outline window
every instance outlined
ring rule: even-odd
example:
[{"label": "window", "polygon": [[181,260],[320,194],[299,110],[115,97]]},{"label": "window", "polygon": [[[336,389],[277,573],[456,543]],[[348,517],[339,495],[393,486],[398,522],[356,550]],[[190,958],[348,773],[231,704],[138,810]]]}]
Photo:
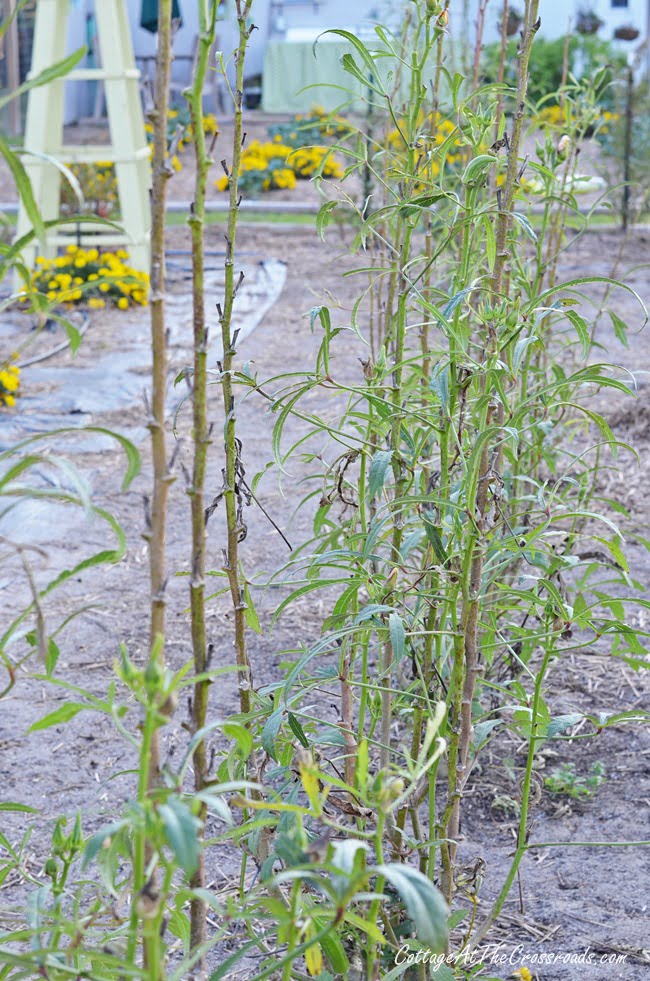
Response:
[{"label": "window", "polygon": [[612,8],[628,8],[628,0],[611,0],[611,4]]}]

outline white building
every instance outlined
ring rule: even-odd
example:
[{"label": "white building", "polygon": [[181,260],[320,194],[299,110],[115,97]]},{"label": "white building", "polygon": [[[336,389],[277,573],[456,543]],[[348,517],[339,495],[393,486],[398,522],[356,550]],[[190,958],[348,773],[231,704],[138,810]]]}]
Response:
[{"label": "white building", "polygon": [[[254,0],[252,19],[257,29],[253,32],[247,57],[247,77],[263,73],[265,51],[269,42],[296,35],[309,39],[331,27],[343,27],[355,32],[366,31],[373,20],[398,24],[405,0]],[[625,25],[636,27],[641,34],[635,43],[619,42],[623,50],[635,49],[648,38],[650,26],[650,0],[540,0],[541,32],[545,37],[559,37],[575,26],[579,10],[591,10],[604,22],[597,36],[611,41],[616,29]],[[198,4],[203,0],[179,0],[183,22],[175,37],[174,52],[177,58],[172,75],[179,82],[186,82],[189,78],[198,35]],[[93,51],[93,12],[95,0],[71,0],[72,8],[69,33],[69,49],[73,50],[85,42],[91,50],[89,64],[96,63],[97,51]],[[156,46],[156,36],[140,28],[141,0],[126,0],[132,32],[134,50],[141,69],[151,68]],[[97,103],[91,86],[77,85],[66,92],[66,122],[91,114]],[[450,11],[454,34],[459,37],[466,22],[468,38],[473,45],[478,0],[451,0]],[[235,48],[236,28],[234,18],[234,0],[225,0],[218,33],[218,47],[227,54]],[[487,9],[484,38],[486,44],[499,38],[498,24],[501,6],[500,0],[490,0]],[[522,12],[525,0],[510,0],[510,7]]]},{"label": "white building", "polygon": [[[595,13],[603,23],[597,35],[602,39],[613,40],[615,29],[628,25],[635,27],[640,31],[639,43],[648,37],[650,25],[650,0],[540,0],[541,35],[552,38],[566,34],[568,30],[575,30],[578,13],[582,11]],[[497,40],[499,36],[498,24],[501,5],[497,0],[491,0],[487,7],[485,31],[485,43]],[[471,22],[475,23],[478,0],[451,0],[450,8],[452,20],[462,21],[465,11],[469,9]],[[522,13],[525,5],[524,0],[510,0],[510,7]]]},{"label": "white building", "polygon": [[[342,27],[354,31],[363,30],[373,20],[392,21],[397,26],[405,0],[254,0],[252,17],[257,29],[252,36],[247,57],[247,75],[256,75],[263,72],[264,52],[269,41],[280,39],[288,33],[303,31],[306,38],[332,27]],[[615,29],[629,25],[640,31],[639,40],[631,44],[625,41],[616,42],[624,50],[636,49],[650,35],[650,0],[540,0],[541,34],[552,39],[575,29],[578,14],[581,10],[594,12],[603,23],[597,35],[602,39],[614,40]],[[180,0],[184,23],[178,34],[174,46],[176,54],[183,56],[176,66],[177,77],[189,71],[189,61],[196,39],[198,27],[197,0]],[[154,55],[156,38],[139,28],[140,0],[127,0],[132,27],[136,55]],[[454,30],[461,31],[463,22],[467,18],[471,43],[475,32],[476,12],[479,0],[451,0],[450,13]],[[236,39],[232,8],[234,0],[226,0],[224,19],[220,22],[219,45],[225,53],[234,48]],[[487,7],[484,40],[487,44],[499,39],[500,0],[491,0]],[[523,13],[524,0],[510,0],[510,7]]]}]

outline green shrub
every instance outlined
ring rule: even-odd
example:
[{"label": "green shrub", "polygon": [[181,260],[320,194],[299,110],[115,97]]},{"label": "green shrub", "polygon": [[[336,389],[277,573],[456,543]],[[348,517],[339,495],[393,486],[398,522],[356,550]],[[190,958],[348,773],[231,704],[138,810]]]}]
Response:
[{"label": "green shrub", "polygon": [[[532,50],[528,94],[533,103],[545,98],[550,102],[557,102],[557,94],[562,84],[566,42],[564,37],[551,40],[538,37]],[[610,42],[591,36],[570,38],[568,49],[568,71],[579,79],[591,77],[597,69],[609,64],[616,71],[625,66],[625,57],[617,51]],[[494,82],[498,81],[501,52],[501,42],[496,42],[485,47],[482,62],[482,77],[484,82]],[[513,88],[516,84],[517,56],[517,40],[513,39],[508,42],[506,54],[504,82]],[[605,105],[611,97],[605,90],[602,97]]]}]

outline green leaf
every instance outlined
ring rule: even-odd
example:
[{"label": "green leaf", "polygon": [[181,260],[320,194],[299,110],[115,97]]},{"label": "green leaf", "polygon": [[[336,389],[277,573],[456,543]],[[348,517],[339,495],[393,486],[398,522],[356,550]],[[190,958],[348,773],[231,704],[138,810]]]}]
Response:
[{"label": "green leaf", "polygon": [[594,536],[594,540],[599,542],[605,546],[609,550],[617,565],[626,572],[629,572],[629,567],[625,556],[618,542],[603,538],[598,536]]},{"label": "green leaf", "polygon": [[474,728],[472,741],[477,752],[485,745],[493,729],[503,724],[503,719],[489,719],[476,723],[473,728]]},{"label": "green leaf", "polygon": [[134,443],[119,433],[104,427],[96,426],[86,426],[82,427],[64,427],[37,434],[12,445],[9,449],[0,452],[0,461],[16,453],[23,448],[38,441],[50,439],[54,436],[66,434],[77,435],[89,432],[99,433],[116,440],[122,446],[127,458],[127,470],[122,485],[122,491],[126,490],[130,484],[140,471],[140,455]]},{"label": "green leaf", "polygon": [[333,840],[332,845],[332,854],[331,865],[343,873],[341,878],[345,879],[345,887],[349,884],[348,880],[356,869],[362,867],[369,848],[368,843],[356,839],[345,838]]},{"label": "green leaf", "polygon": [[322,205],[318,213],[316,220],[316,226],[319,237],[324,242],[324,234],[325,230],[330,224],[332,213],[339,203],[335,200],[331,200]]},{"label": "green leaf", "polygon": [[264,726],[261,738],[262,746],[267,754],[275,761],[278,762],[276,753],[275,742],[283,721],[284,709],[280,708],[271,713]]},{"label": "green leaf", "polygon": [[449,367],[446,363],[436,368],[431,377],[429,385],[430,389],[438,396],[441,406],[447,415],[449,411]]},{"label": "green leaf", "polygon": [[647,723],[650,719],[650,714],[645,710],[629,710],[620,712],[600,712],[596,715],[591,715],[587,714],[585,717],[600,729],[628,721],[633,722],[639,721]]},{"label": "green leaf", "polygon": [[[337,977],[347,977],[350,970],[350,963],[345,952],[343,945],[333,926],[331,931],[319,940],[320,945],[332,969]],[[318,933],[322,932],[326,926],[328,921],[326,917],[318,915],[316,912],[310,911],[311,918]]]},{"label": "green leaf", "polygon": [[[433,966],[431,977],[436,981],[456,981],[457,976],[450,966],[443,962]],[[490,978],[484,978],[484,981],[490,981]],[[494,977],[491,981],[498,981]],[[505,115],[501,118],[505,118]]]},{"label": "green leaf", "polygon": [[105,826],[90,837],[86,845],[83,860],[82,867],[85,868],[89,865],[104,846],[107,841],[128,825],[127,819],[123,819]]},{"label": "green leaf", "polygon": [[24,804],[13,802],[0,802],[0,812],[4,811],[8,811],[26,813],[39,813],[38,809]]},{"label": "green leaf", "polygon": [[523,229],[528,238],[534,243],[537,243],[538,237],[533,228],[528,218],[524,215],[518,212],[513,212],[512,217]]},{"label": "green leaf", "polygon": [[56,314],[52,310],[49,313],[50,318],[60,324],[65,331],[69,342],[70,351],[72,355],[76,354],[81,342],[82,336],[79,330],[66,318]]},{"label": "green leaf", "polygon": [[31,725],[27,731],[28,733],[42,730],[60,724],[66,723],[76,716],[80,712],[86,710],[91,710],[95,707],[87,703],[65,702],[59,708],[45,716]]},{"label": "green leaf", "polygon": [[341,65],[344,70],[345,71],[359,81],[362,85],[366,82],[366,78],[363,74],[362,70],[360,69],[351,53],[344,53],[341,58]]},{"label": "green leaf", "polygon": [[448,69],[442,66],[441,70],[449,86],[454,108],[455,110],[457,107],[459,94],[465,78],[462,74],[457,72],[452,76]]},{"label": "green leaf", "polygon": [[200,845],[198,834],[199,823],[190,810],[179,798],[171,797],[159,807],[158,812],[162,821],[168,843],[179,865],[189,878],[198,868]]},{"label": "green leaf", "polygon": [[253,737],[249,730],[244,726],[238,723],[230,722],[225,722],[222,727],[223,734],[227,737],[234,740],[237,744],[240,754],[243,759],[248,759],[253,748]]},{"label": "green leaf", "polygon": [[354,625],[358,625],[369,620],[372,620],[384,613],[389,613],[393,611],[393,607],[385,604],[366,604],[356,615],[353,620]]},{"label": "green leaf", "polygon": [[201,791],[194,796],[206,805],[207,810],[216,814],[229,827],[234,827],[234,819],[231,811],[225,799],[219,795],[205,791]]},{"label": "green leaf", "polygon": [[394,661],[399,662],[405,654],[405,640],[406,638],[404,626],[400,615],[394,610],[389,616],[389,631]]},{"label": "green leaf", "polygon": [[574,326],[578,335],[582,348],[582,357],[584,361],[587,357],[591,347],[591,340],[586,322],[579,314],[574,311],[566,308],[563,312],[566,317]]},{"label": "green leaf", "polygon": [[319,319],[322,327],[326,333],[329,333],[331,329],[331,319],[328,307],[322,305],[311,308],[309,316],[310,318],[310,327],[313,332],[316,319]]},{"label": "green leaf", "polygon": [[0,153],[4,158],[10,170],[15,182],[18,195],[36,235],[42,244],[45,239],[45,227],[36,202],[29,177],[20,159],[11,149],[4,137],[0,133]]},{"label": "green leaf", "polygon": [[415,195],[399,206],[398,213],[405,217],[410,217],[417,213],[421,210],[430,208],[442,199],[446,199],[450,195],[439,189],[438,191]]},{"label": "green leaf", "polygon": [[356,50],[362,59],[368,72],[368,76],[365,76],[359,69],[351,55],[343,56],[342,61],[347,57],[353,62],[355,71],[351,72],[366,86],[382,96],[386,94],[383,88],[378,88],[371,80],[380,85],[376,64],[372,54],[359,38],[354,34],[348,31],[341,29],[332,29],[323,33],[338,35],[348,41]]},{"label": "green leaf", "polygon": [[454,911],[450,914],[448,924],[451,931],[462,922],[469,914],[469,910],[465,909],[459,909]]},{"label": "green leaf", "polygon": [[369,921],[361,916],[350,911],[346,911],[344,918],[345,921],[363,932],[376,943],[381,944],[386,944],[386,938],[376,924]]},{"label": "green leaf", "polygon": [[608,313],[611,320],[616,338],[622,343],[624,347],[628,348],[629,344],[627,335],[628,329],[627,325],[613,310],[608,309]]},{"label": "green leaf", "polygon": [[309,748],[310,744],[299,720],[293,713],[288,712],[287,716],[289,725],[291,729],[299,740],[301,744],[304,748]]},{"label": "green leaf", "polygon": [[469,162],[463,174],[461,179],[464,184],[471,187],[476,185],[483,181],[492,167],[496,165],[497,161],[497,157],[493,154],[482,154],[477,156]]},{"label": "green leaf", "polygon": [[182,941],[185,951],[189,951],[190,946],[191,932],[190,920],[180,909],[174,908],[169,912],[168,928],[171,934]]},{"label": "green leaf", "polygon": [[536,335],[524,335],[516,342],[513,353],[512,360],[512,371],[513,375],[516,375],[520,368],[525,353],[529,346],[537,340]]},{"label": "green leaf", "polygon": [[262,634],[259,618],[253,601],[248,583],[246,583],[244,588],[245,620],[248,627],[258,634]]},{"label": "green leaf", "polygon": [[573,713],[564,715],[557,716],[551,719],[547,726],[546,732],[546,736],[551,738],[565,731],[580,722],[584,717],[581,713]]},{"label": "green leaf", "polygon": [[375,453],[370,465],[368,477],[368,497],[371,499],[377,496],[383,488],[388,468],[391,462],[393,454],[393,450],[380,450]]},{"label": "green leaf", "polygon": [[83,46],[65,58],[46,68],[23,83],[11,92],[0,99],[0,108],[27,91],[50,83],[67,74],[82,60],[88,50]]},{"label": "green leaf", "polygon": [[608,277],[598,276],[586,276],[577,278],[555,285],[534,298],[525,312],[530,315],[534,310],[549,306],[549,300],[559,292],[566,290],[572,290],[576,287],[589,284],[600,283],[610,287],[616,287],[630,293],[638,303],[644,314],[644,326],[648,320],[648,314],[645,304],[637,292],[626,284]]},{"label": "green leaf", "polygon": [[445,549],[440,532],[440,527],[436,525],[423,513],[422,518],[427,538],[431,545],[438,560],[441,565],[446,566],[449,561],[449,556]]},{"label": "green leaf", "polygon": [[51,637],[48,639],[45,663],[46,674],[51,675],[55,668],[60,655],[60,651],[54,639]]},{"label": "green leaf", "polygon": [[485,240],[486,254],[488,262],[488,270],[493,273],[496,259],[496,238],[493,224],[490,215],[484,215],[482,223],[485,231]]},{"label": "green leaf", "polygon": [[417,869],[398,863],[388,863],[377,867],[377,873],[383,876],[398,892],[415,926],[419,941],[435,953],[444,951],[448,940],[448,925],[449,909],[442,895],[432,882]]}]

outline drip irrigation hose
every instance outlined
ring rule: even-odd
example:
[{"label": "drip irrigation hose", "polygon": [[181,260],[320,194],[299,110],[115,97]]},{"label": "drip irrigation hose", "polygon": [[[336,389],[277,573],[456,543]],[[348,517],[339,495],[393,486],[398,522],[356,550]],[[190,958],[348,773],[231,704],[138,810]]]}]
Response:
[{"label": "drip irrigation hose", "polygon": [[[46,352],[18,362],[17,367],[21,369],[46,360],[67,349],[71,343],[69,337],[63,342]],[[86,313],[79,331],[79,340],[85,335],[90,324],[90,316]]]},{"label": "drip irrigation hose", "polygon": [[[70,337],[50,350],[17,363],[17,368],[22,369],[47,360],[66,350],[70,345]],[[79,339],[83,338],[87,331],[90,325],[90,316],[85,312],[81,327],[79,329]],[[172,250],[166,250],[166,256],[191,256],[191,250],[185,250],[176,249]],[[226,253],[224,251],[210,250],[205,251],[205,256],[225,257]],[[260,254],[253,251],[238,253],[241,255],[246,255],[250,256]],[[179,263],[171,263],[171,265],[178,267],[190,269]],[[222,266],[206,267],[206,269],[217,270]]]}]

